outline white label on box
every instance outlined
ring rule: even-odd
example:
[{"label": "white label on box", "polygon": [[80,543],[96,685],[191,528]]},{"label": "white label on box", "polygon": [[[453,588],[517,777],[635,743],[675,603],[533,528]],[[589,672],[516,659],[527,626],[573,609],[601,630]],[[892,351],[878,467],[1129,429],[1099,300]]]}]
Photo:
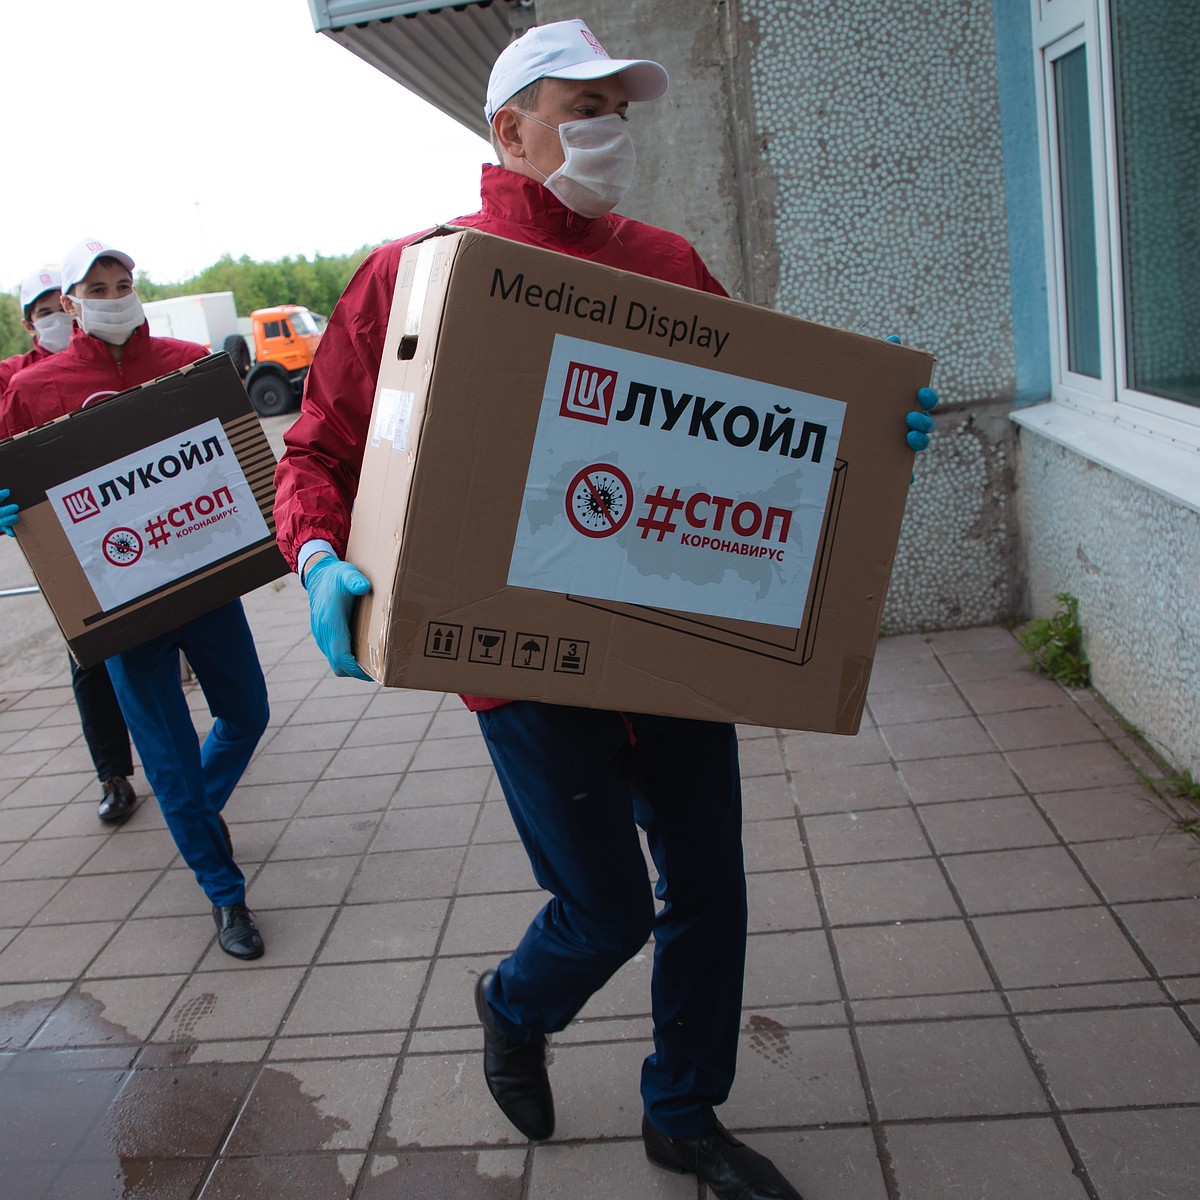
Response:
[{"label": "white label on box", "polygon": [[407,450],[409,428],[415,396],[413,392],[380,387],[375,403],[371,440],[372,447],[378,448],[382,440],[391,442],[395,451]]},{"label": "white label on box", "polygon": [[559,334],[552,349],[508,578],[510,585],[795,628],[801,626],[841,434],[845,405],[840,401]]},{"label": "white label on box", "polygon": [[212,419],[175,436],[94,469],[46,491],[49,499],[103,611],[111,610],[269,538],[270,533],[220,420]]}]

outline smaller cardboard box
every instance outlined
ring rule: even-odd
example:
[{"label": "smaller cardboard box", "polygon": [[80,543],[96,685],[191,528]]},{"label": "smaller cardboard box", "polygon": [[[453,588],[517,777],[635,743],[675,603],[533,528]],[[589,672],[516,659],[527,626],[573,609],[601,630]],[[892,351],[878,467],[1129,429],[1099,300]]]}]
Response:
[{"label": "smaller cardboard box", "polygon": [[387,685],[841,733],[858,730],[912,467],[912,453],[904,443],[904,415],[929,379],[933,359],[916,350],[790,318],[779,313],[473,231],[447,230],[403,251],[346,554],[373,582],[356,615],[355,653],[367,672]]},{"label": "smaller cardboard box", "polygon": [[0,443],[0,478],[22,510],[15,533],[76,661],[89,667],[288,573],[274,538],[273,496],[274,455],[228,355],[218,354]]}]

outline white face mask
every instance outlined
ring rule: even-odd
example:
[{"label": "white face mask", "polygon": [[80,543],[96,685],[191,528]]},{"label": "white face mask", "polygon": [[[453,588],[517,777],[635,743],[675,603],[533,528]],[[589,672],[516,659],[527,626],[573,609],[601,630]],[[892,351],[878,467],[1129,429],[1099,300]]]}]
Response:
[{"label": "white face mask", "polygon": [[63,311],[53,313],[33,322],[37,340],[43,348],[51,353],[58,353],[64,350],[71,340],[72,318]]},{"label": "white face mask", "polygon": [[[581,119],[564,123],[556,127],[565,156],[563,165],[544,179],[544,186],[568,208],[586,218],[600,217],[617,207],[633,182],[636,160],[636,153],[625,120],[616,113],[605,117]],[[556,128],[528,113],[522,114],[547,128]],[[534,170],[541,171],[527,158]]]},{"label": "white face mask", "polygon": [[137,328],[144,323],[145,318],[140,299],[134,290],[122,297],[114,300],[85,299],[75,296],[70,296],[77,309],[75,318],[84,332],[113,345],[123,345]]}]

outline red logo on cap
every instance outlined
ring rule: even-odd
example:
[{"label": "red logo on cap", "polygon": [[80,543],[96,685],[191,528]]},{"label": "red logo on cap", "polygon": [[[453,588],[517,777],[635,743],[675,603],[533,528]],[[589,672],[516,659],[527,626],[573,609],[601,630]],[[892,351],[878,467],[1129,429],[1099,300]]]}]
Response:
[{"label": "red logo on cap", "polygon": [[87,248],[93,250],[99,250],[103,249],[103,244],[97,241],[87,242]]},{"label": "red logo on cap", "polygon": [[585,29],[581,31],[582,35],[598,56],[605,57],[609,57],[603,47],[589,29]]},{"label": "red logo on cap", "polygon": [[52,278],[50,274],[44,272],[39,275],[39,282],[47,285],[52,283]]}]

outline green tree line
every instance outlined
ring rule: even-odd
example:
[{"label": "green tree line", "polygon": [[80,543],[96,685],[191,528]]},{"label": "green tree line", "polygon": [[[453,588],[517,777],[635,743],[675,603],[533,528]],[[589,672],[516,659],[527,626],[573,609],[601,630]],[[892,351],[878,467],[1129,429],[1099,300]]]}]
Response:
[{"label": "green tree line", "polygon": [[[356,269],[373,247],[364,246],[345,256],[287,257],[273,261],[257,262],[244,255],[236,260],[227,255],[191,278],[178,283],[158,284],[141,271],[136,276],[137,291],[144,302],[200,293],[233,291],[239,316],[247,316],[256,309],[287,303],[302,305],[317,313],[328,314]],[[27,352],[32,343],[22,327],[18,295],[14,293],[0,293],[0,359]]]}]

